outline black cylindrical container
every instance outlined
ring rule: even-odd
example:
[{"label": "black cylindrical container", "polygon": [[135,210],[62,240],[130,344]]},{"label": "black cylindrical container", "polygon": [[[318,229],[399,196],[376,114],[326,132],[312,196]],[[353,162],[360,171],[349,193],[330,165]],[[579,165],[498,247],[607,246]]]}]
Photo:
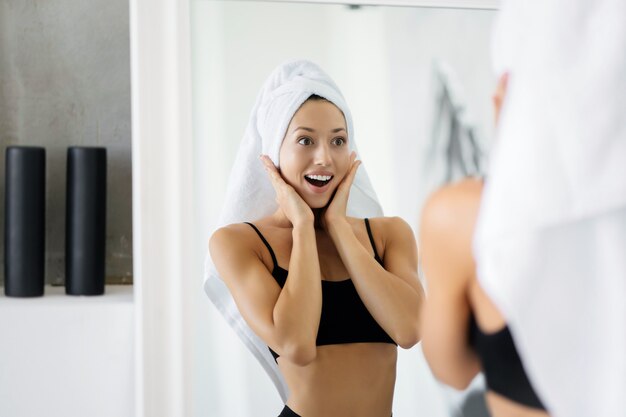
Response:
[{"label": "black cylindrical container", "polygon": [[72,147],[68,149],[67,160],[66,229],[66,293],[72,295],[100,295],[104,293],[105,279],[105,245],[106,223],[106,193],[107,157],[105,148],[83,147]]},{"label": "black cylindrical container", "polygon": [[11,146],[6,149],[5,201],[5,295],[15,297],[35,297],[44,295],[45,247],[45,164],[46,160],[45,149],[40,147]]}]

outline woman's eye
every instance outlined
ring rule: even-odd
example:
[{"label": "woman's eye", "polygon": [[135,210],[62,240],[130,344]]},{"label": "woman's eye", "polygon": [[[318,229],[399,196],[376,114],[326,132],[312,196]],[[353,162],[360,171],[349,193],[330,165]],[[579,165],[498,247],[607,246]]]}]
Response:
[{"label": "woman's eye", "polygon": [[299,144],[307,146],[312,144],[313,142],[310,138],[306,137],[302,137],[304,138],[300,138],[298,142]]},{"label": "woman's eye", "polygon": [[341,137],[338,137],[333,139],[333,144],[338,145],[336,146],[341,146],[345,144],[345,139]]}]

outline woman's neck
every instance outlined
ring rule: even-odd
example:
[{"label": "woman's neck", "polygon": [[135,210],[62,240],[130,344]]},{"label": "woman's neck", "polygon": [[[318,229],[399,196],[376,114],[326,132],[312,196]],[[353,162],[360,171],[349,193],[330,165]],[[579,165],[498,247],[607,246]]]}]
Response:
[{"label": "woman's neck", "polygon": [[[286,228],[292,226],[290,221],[280,207],[273,215],[274,223],[280,227],[284,227]],[[324,230],[323,218],[325,207],[321,208],[311,209],[314,215],[314,228],[317,230]]]},{"label": "woman's neck", "polygon": [[324,229],[323,222],[323,215],[325,210],[324,209],[326,208],[319,208],[317,209],[312,209],[314,216],[314,228],[316,229],[320,229],[320,230]]}]

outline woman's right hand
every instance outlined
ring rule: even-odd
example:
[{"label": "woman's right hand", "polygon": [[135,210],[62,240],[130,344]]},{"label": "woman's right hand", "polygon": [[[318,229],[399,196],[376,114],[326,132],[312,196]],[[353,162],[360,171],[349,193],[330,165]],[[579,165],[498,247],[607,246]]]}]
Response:
[{"label": "woman's right hand", "polygon": [[309,206],[295,190],[295,189],[284,181],[275,165],[267,155],[261,155],[260,158],[270,178],[273,187],[276,193],[276,202],[294,227],[309,223],[313,224],[314,218],[314,214]]}]

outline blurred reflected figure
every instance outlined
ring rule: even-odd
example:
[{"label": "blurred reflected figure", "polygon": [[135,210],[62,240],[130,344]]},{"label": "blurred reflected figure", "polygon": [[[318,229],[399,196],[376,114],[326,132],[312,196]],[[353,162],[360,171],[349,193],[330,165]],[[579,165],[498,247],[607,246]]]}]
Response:
[{"label": "blurred reflected figure", "polygon": [[[491,389],[490,373],[504,375],[508,370],[521,369],[538,400],[556,417],[624,416],[626,408],[626,263],[626,116],[626,3],[620,0],[576,1],[557,0],[544,3],[504,2],[494,36],[494,56],[497,70],[511,70],[505,102],[499,115],[498,139],[492,152],[487,181],[465,181],[437,192],[428,202],[422,220],[422,258],[431,294],[425,311],[424,348],[437,376],[459,387],[482,366]],[[513,341],[517,355],[502,358],[491,346],[508,344]],[[495,415],[513,415],[521,409],[507,410],[492,399],[505,396],[488,399]],[[454,372],[443,365],[442,357],[455,361],[465,373]],[[521,404],[526,401],[511,395],[507,399]],[[450,323],[435,330],[436,320]],[[509,332],[501,333],[505,321]]]},{"label": "blurred reflected figure", "polygon": [[[472,253],[472,240],[483,188],[483,180],[472,177],[441,188],[429,198],[423,210],[420,237],[423,270],[428,284],[428,300],[424,309],[423,342],[424,353],[436,377],[445,383],[459,389],[465,389],[480,370],[484,372],[488,391],[486,396],[489,407],[494,416],[547,416],[544,406],[529,380],[505,319],[481,287],[477,279],[475,264]],[[509,77],[505,73],[500,79],[494,97],[495,118],[497,123]]]}]

